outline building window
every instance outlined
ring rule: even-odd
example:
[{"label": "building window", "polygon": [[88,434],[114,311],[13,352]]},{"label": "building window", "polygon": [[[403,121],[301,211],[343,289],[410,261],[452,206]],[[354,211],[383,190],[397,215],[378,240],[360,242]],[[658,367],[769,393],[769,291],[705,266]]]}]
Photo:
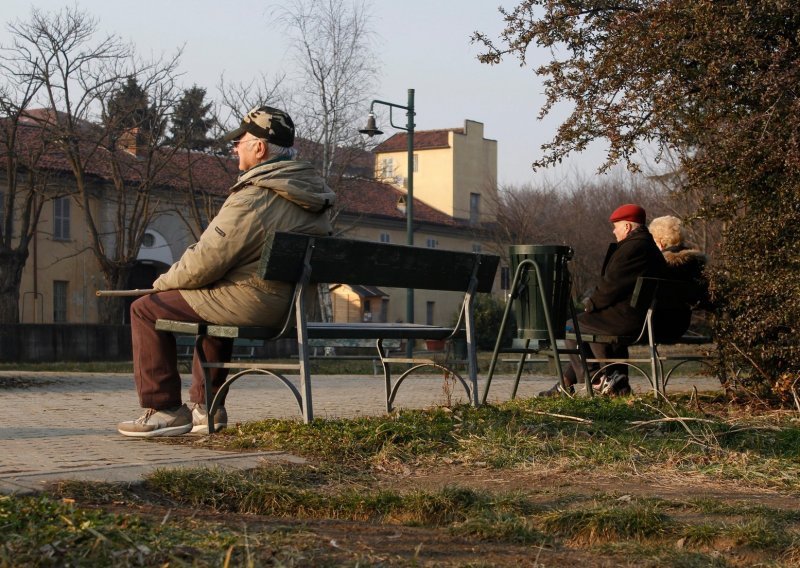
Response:
[{"label": "building window", "polygon": [[417,174],[419,167],[419,158],[418,154],[414,154],[413,157],[413,172]]},{"label": "building window", "polygon": [[435,302],[429,300],[426,304],[426,325],[433,325],[434,319]]},{"label": "building window", "polygon": [[53,218],[54,222],[53,231],[53,237],[57,240],[70,240],[70,197],[60,197],[53,200],[54,210]]},{"label": "building window", "polygon": [[380,236],[380,242],[383,243],[389,243],[391,242],[390,235],[389,233],[381,233]]},{"label": "building window", "polygon": [[470,223],[475,224],[479,223],[480,217],[480,194],[476,193],[470,193]]},{"label": "building window", "polygon": [[426,247],[429,248],[438,248],[438,240],[437,240],[433,238],[427,238],[426,243]]},{"label": "building window", "polygon": [[383,158],[381,164],[381,178],[390,178],[394,175],[394,171],[393,158]]},{"label": "building window", "polygon": [[501,267],[500,275],[501,283],[501,290],[509,290],[510,286],[510,270],[507,266],[505,267]]},{"label": "building window", "polygon": [[147,232],[143,235],[141,247],[146,248],[152,248],[155,246],[156,238],[152,233]]},{"label": "building window", "polygon": [[68,281],[53,281],[53,323],[67,323],[67,301]]},{"label": "building window", "polygon": [[372,320],[371,302],[367,299],[363,300],[362,321],[365,322],[371,322]]},{"label": "building window", "polygon": [[481,253],[481,244],[477,243],[473,243],[472,248],[473,253]]}]

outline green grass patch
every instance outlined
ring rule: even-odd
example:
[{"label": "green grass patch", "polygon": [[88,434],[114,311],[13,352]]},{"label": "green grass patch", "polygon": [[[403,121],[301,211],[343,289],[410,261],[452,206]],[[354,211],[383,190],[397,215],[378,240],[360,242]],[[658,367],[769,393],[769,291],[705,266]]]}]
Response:
[{"label": "green grass patch", "polygon": [[662,537],[674,528],[674,523],[660,508],[649,503],[633,503],[625,505],[601,505],[589,508],[552,511],[542,516],[541,523],[546,531],[583,543],[592,543],[632,539],[639,540]]},{"label": "green grass patch", "polygon": [[309,482],[308,468],[299,466],[286,467],[263,467],[247,471],[234,472],[218,469],[160,469],[149,476],[146,486],[148,490],[189,507],[201,507],[216,511],[264,515],[275,517],[315,519],[339,519],[425,526],[448,526],[455,523],[464,523],[476,516],[489,514],[528,515],[533,509],[527,500],[517,495],[496,496],[486,492],[456,487],[447,487],[439,491],[411,491],[403,493],[391,490],[369,490],[364,487],[341,486],[334,480],[332,484],[317,476],[319,472],[313,468],[313,483]]},{"label": "green grass patch", "polygon": [[56,566],[183,565],[220,565],[229,549],[237,543],[238,535],[227,531],[214,529],[207,530],[194,526],[149,521],[134,515],[121,516],[78,508],[69,503],[44,497],[18,497],[6,496],[0,498],[0,566],[31,566],[52,565]]},{"label": "green grass patch", "polygon": [[406,410],[387,416],[314,421],[311,425],[278,419],[242,425],[201,442],[228,449],[278,449],[333,463],[347,464],[422,463],[440,461],[484,465],[499,469],[533,465],[548,466],[556,463],[578,471],[606,467],[633,473],[649,468],[665,469],[675,473],[698,472],[717,479],[743,480],[756,485],[800,489],[800,455],[793,444],[800,441],[800,423],[784,420],[776,425],[741,417],[732,420],[728,415],[701,412],[680,400],[674,403],[659,403],[650,398],[612,399],[599,397],[568,399],[531,399],[478,408],[460,406],[450,409]]}]

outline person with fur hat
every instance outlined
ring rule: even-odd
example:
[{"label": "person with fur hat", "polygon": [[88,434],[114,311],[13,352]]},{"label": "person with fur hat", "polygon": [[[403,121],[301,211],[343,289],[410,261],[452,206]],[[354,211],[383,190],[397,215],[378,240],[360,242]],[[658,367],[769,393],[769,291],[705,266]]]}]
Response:
[{"label": "person with fur hat", "polygon": [[[613,211],[609,219],[616,242],[609,246],[601,271],[600,280],[591,294],[584,302],[584,312],[578,315],[578,322],[581,332],[593,334],[624,335],[638,335],[643,325],[647,310],[636,310],[630,304],[637,279],[642,276],[663,278],[666,271],[666,264],[663,256],[646,226],[646,212],[641,206],[634,204],[625,204]],[[570,355],[570,363],[565,370],[562,380],[548,390],[540,392],[539,396],[549,397],[574,393],[574,386],[579,380],[584,381],[584,368],[578,355]],[[625,365],[616,365],[608,368],[608,377],[600,386],[601,394],[622,395],[631,393]],[[612,344],[585,343],[581,347],[585,356],[589,359],[589,349],[596,359],[619,359],[628,357],[628,346]],[[576,349],[576,341],[566,340],[567,348]],[[570,320],[567,327],[572,327]]]},{"label": "person with fur hat", "polygon": [[681,291],[686,304],[679,309],[671,309],[667,315],[656,312],[656,330],[660,341],[677,339],[686,332],[690,324],[693,306],[708,307],[708,283],[704,274],[707,258],[704,253],[686,243],[685,231],[680,219],[674,216],[663,216],[652,220],[648,228],[657,246],[662,252],[667,265],[667,272],[664,278],[684,283],[684,287]]},{"label": "person with fur hat", "polygon": [[[117,428],[122,435],[136,437],[173,436],[205,429],[208,424],[203,373],[196,351],[192,368],[192,383],[189,393],[193,408],[189,409],[181,397],[181,378],[178,371],[174,335],[154,329],[156,320],[162,319],[235,325],[276,326],[283,320],[290,306],[292,291],[290,284],[263,280],[257,277],[263,243],[270,232],[291,231],[315,235],[328,235],[332,233],[328,211],[336,197],[310,163],[295,160],[293,121],[285,111],[263,105],[250,111],[238,127],[225,135],[223,140],[231,142],[241,173],[221,208],[200,237],[153,285],[157,292],[136,300],[131,306],[131,322],[134,374],[140,405],[147,410],[139,419],[118,423]],[[233,340],[204,337],[203,349],[209,361],[229,362],[232,354]],[[211,369],[212,386],[216,392],[225,381],[227,369]],[[224,405],[215,411],[214,422],[220,427],[227,426],[227,412]]]}]

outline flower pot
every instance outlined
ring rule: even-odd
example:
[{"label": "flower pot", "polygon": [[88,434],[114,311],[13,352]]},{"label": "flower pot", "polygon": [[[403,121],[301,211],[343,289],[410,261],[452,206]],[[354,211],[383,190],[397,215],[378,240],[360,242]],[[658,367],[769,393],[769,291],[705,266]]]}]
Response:
[{"label": "flower pot", "polygon": [[440,351],[444,350],[446,344],[445,340],[425,340],[426,349],[430,351]]}]

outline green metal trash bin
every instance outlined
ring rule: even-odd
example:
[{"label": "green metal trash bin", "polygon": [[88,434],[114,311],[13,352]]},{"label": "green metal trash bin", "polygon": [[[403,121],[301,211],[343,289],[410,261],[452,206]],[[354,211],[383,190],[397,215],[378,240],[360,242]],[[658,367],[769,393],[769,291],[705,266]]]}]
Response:
[{"label": "green metal trash bin", "polygon": [[[573,255],[572,247],[557,245],[513,245],[509,248],[512,274],[516,274],[517,269],[523,261],[530,260],[538,266],[541,276],[544,293],[544,300],[549,304],[550,314],[555,339],[563,339],[565,335],[565,324],[568,318],[571,282],[567,264]],[[550,338],[548,331],[545,310],[534,267],[526,263],[522,270],[517,287],[518,296],[514,305],[517,324],[517,338],[522,339],[546,340]]]}]

